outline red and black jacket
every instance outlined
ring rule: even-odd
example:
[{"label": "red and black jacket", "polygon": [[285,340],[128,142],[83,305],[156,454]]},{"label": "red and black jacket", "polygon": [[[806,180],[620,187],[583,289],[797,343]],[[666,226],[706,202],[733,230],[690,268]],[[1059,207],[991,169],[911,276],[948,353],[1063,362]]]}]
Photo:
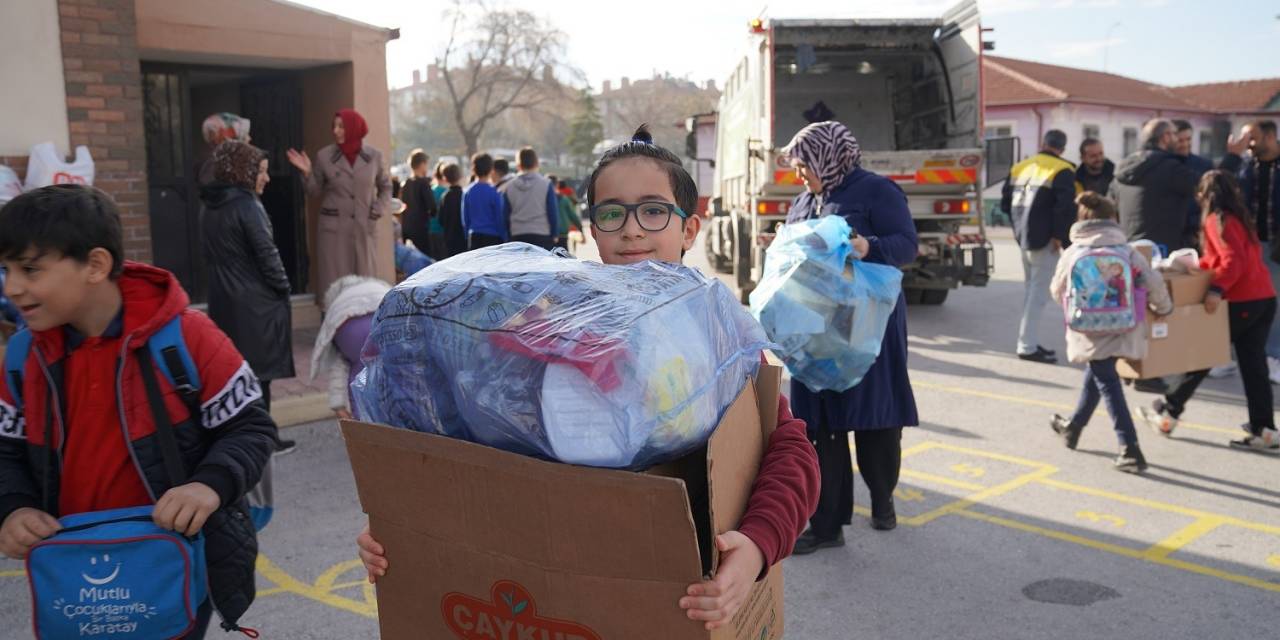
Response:
[{"label": "red and black jacket", "polygon": [[[103,390],[115,394],[119,426],[131,458],[154,501],[173,486],[167,475],[136,351],[145,347],[148,339],[173,318],[180,317],[183,339],[201,381],[199,416],[194,416],[178,392],[165,376],[158,376],[161,394],[190,480],[205,483],[220,496],[222,507],[209,519],[204,528],[212,596],[222,617],[235,621],[253,600],[257,541],[243,496],[258,483],[275,445],[276,426],[261,404],[262,391],[250,367],[224,334],[204,314],[188,309],[189,298],[170,272],[139,263],[126,263],[119,285],[124,302],[123,330],[115,365],[115,388]],[[68,349],[62,328],[35,333],[22,378],[22,403],[16,402],[6,385],[0,385],[0,522],[17,508],[32,507],[57,515],[61,455],[67,431],[62,408],[62,370]],[[46,430],[52,434],[52,442],[46,441]]]}]

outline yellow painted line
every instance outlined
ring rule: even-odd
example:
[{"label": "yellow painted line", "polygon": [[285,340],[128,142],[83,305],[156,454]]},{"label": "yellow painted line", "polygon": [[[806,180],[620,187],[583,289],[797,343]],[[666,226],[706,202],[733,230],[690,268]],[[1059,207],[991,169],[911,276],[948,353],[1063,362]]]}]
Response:
[{"label": "yellow painted line", "polygon": [[1146,550],[1145,555],[1148,559],[1164,558],[1175,552],[1212,531],[1224,523],[1222,518],[1200,518],[1153,545]]},{"label": "yellow painted line", "polygon": [[1161,556],[1150,556],[1146,550],[1139,550],[1112,544],[1069,533],[997,516],[966,510],[961,510],[953,513],[960,516],[1068,542],[1138,560],[1145,561],[1268,591],[1280,593],[1280,583],[1234,573],[1172,558]]},{"label": "yellow painted line", "polygon": [[15,570],[10,570],[0,571],[0,578],[15,577],[26,577],[26,572],[22,569]]},{"label": "yellow painted line", "polygon": [[923,525],[943,516],[961,511],[980,503],[984,500],[1010,492],[1044,477],[1057,472],[1057,468],[1047,465],[1037,470],[1027,473],[1011,480],[977,492],[971,495],[942,506],[932,511],[915,517],[916,521]]},{"label": "yellow painted line", "polygon": [[949,478],[928,473],[904,468],[900,472],[902,476],[969,491],[980,491],[986,488],[985,486],[965,481]]},{"label": "yellow painted line", "polygon": [[[334,593],[319,587],[320,580],[314,585],[304,584],[275,565],[264,555],[259,554],[256,569],[263,577],[284,590],[316,601],[332,607],[372,618],[377,618],[376,603],[368,600],[361,602],[333,594]],[[342,572],[337,569],[349,570],[353,561],[347,561],[330,568],[321,576],[324,580],[328,576],[328,584],[332,587],[334,578]],[[360,561],[355,560],[356,565]]]},{"label": "yellow painted line", "polygon": [[997,460],[1035,469],[1051,468],[1057,470],[1051,465],[1038,461],[1020,457],[964,447],[940,442],[938,448],[954,452]]},{"label": "yellow painted line", "polygon": [[1178,514],[1198,519],[1212,519],[1221,520],[1221,524],[1236,526],[1272,534],[1280,535],[1280,526],[1269,525],[1168,503],[1160,502],[1047,478],[1037,480],[1041,484],[1060,489],[1108,499],[1125,503]]},{"label": "yellow painted line", "polygon": [[[912,380],[912,387],[921,388],[999,401],[1066,411],[1072,411],[1076,408],[1071,405],[1046,401],[1023,397],[995,393],[916,380]],[[1181,421],[1178,427],[1189,429],[1229,435],[1237,435],[1239,430]]]}]

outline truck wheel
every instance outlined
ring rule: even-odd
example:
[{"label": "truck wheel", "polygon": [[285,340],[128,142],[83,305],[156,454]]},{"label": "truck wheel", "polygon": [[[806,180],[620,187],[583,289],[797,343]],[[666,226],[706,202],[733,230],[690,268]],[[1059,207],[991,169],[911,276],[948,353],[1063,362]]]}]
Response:
[{"label": "truck wheel", "polygon": [[751,247],[748,229],[744,228],[744,223],[740,217],[734,216],[732,225],[733,237],[733,272],[740,299],[745,305],[748,301],[749,293],[755,286],[751,279]]},{"label": "truck wheel", "polygon": [[949,294],[950,289],[924,289],[922,292],[921,304],[928,305],[936,306],[944,304]]},{"label": "truck wheel", "polygon": [[705,234],[704,248],[710,265],[715,272],[726,274],[733,274],[732,265],[726,257],[714,250],[712,234],[709,232]]},{"label": "truck wheel", "polygon": [[910,305],[917,305],[923,303],[924,289],[916,288],[904,288],[903,291],[906,303]]}]

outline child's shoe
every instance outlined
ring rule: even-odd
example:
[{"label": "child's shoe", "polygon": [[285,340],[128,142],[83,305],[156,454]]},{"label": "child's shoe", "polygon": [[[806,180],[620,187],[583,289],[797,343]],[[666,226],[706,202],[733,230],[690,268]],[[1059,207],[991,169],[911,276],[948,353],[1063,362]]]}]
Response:
[{"label": "child's shoe", "polygon": [[1148,465],[1142,452],[1137,444],[1125,446],[1123,450],[1115,462],[1115,468],[1120,471],[1128,473],[1140,473],[1147,470]]},{"label": "child's shoe", "polygon": [[1074,427],[1070,424],[1070,420],[1055,413],[1051,419],[1050,425],[1054,432],[1063,438],[1065,445],[1072,450],[1076,449],[1082,431],[1082,427]]},{"label": "child's shoe", "polygon": [[1280,452],[1280,431],[1270,428],[1264,428],[1258,435],[1251,434],[1239,440],[1234,440],[1230,442],[1230,447],[1240,449],[1272,453],[1276,453]]},{"label": "child's shoe", "polygon": [[1159,434],[1167,437],[1171,436],[1178,424],[1178,419],[1170,415],[1165,402],[1163,398],[1158,398],[1152,402],[1152,408],[1144,407],[1139,407],[1139,413],[1144,422],[1154,431]]}]

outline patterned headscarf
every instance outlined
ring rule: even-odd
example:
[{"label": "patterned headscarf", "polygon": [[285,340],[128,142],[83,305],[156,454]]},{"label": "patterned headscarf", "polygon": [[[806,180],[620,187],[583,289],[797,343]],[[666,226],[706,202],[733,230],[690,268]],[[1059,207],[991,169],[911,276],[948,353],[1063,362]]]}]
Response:
[{"label": "patterned headscarf", "polygon": [[802,162],[816,173],[823,183],[823,195],[827,195],[844,181],[847,175],[860,165],[861,155],[859,144],[850,130],[844,125],[836,121],[825,121],[809,125],[796,134],[787,146],[782,149],[781,154]]},{"label": "patterned headscarf", "polygon": [[215,181],[219,183],[244,188],[251,191],[255,190],[261,161],[266,158],[265,152],[249,144],[234,140],[229,140],[221,143],[215,148],[213,156]]},{"label": "patterned headscarf", "polygon": [[202,133],[205,140],[212,148],[226,140],[236,140],[242,142],[249,142],[250,120],[229,112],[223,112],[211,115],[205,119],[202,125]]}]

